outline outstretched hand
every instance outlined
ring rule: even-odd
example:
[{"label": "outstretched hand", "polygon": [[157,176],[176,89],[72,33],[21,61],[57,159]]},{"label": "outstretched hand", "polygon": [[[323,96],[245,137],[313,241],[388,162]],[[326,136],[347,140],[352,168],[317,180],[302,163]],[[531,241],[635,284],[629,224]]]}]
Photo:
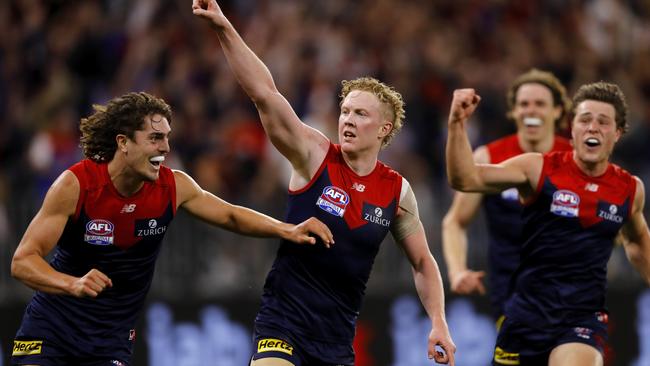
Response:
[{"label": "outstretched hand", "polygon": [[308,244],[315,245],[318,237],[322,242],[328,249],[334,242],[333,235],[328,227],[318,219],[312,217],[299,224],[294,226],[286,239],[299,244]]},{"label": "outstretched hand", "polygon": [[192,6],[193,14],[202,18],[209,22],[211,26],[217,28],[221,28],[225,26],[228,22],[227,18],[226,18],[221,9],[215,0],[193,0]]},{"label": "outstretched hand", "polygon": [[[429,359],[433,359],[436,363],[443,364],[448,364],[451,366],[455,366],[454,355],[456,351],[456,347],[449,333],[446,323],[434,325],[429,335],[428,344],[428,355]],[[443,349],[440,352],[436,347]]]},{"label": "outstretched hand", "polygon": [[464,270],[450,278],[452,292],[463,295],[469,295],[473,293],[477,293],[483,295],[486,293],[485,287],[483,283],[483,279],[486,273],[484,271],[480,271]]},{"label": "outstretched hand", "polygon": [[481,99],[474,89],[469,88],[465,89],[458,89],[454,91],[448,122],[450,126],[454,124],[462,124],[473,114]]}]

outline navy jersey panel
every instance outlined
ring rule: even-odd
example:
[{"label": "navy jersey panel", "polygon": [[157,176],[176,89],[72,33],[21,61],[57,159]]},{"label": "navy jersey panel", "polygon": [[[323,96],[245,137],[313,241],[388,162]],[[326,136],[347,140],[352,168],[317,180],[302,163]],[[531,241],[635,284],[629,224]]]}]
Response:
[{"label": "navy jersey panel", "polygon": [[527,240],[522,244],[522,264],[515,274],[514,293],[506,305],[506,315],[529,326],[541,327],[567,323],[573,317],[604,311],[607,263],[612,252],[614,239],[620,229],[629,217],[636,187],[635,179],[629,173],[611,163],[604,175],[597,177],[590,177],[581,172],[573,160],[572,152],[546,154],[536,198],[524,208],[524,236]]},{"label": "navy jersey panel", "polygon": [[37,291],[28,306],[16,338],[46,339],[72,355],[105,357],[126,359],[130,356],[135,335],[135,323],[142,308],[153,277],[154,267],[164,235],[175,214],[175,186],[173,172],[162,165],[159,179],[154,182],[146,182],[139,192],[128,199],[119,195],[110,181],[107,170],[107,164],[98,164],[86,159],[69,169],[78,177],[81,188],[76,215],[69,219],[62,235],[57,244],[51,264],[57,271],[80,277],[95,268],[106,274],[113,281],[113,287],[105,289],[97,298],[79,298],[63,295],[53,295]]},{"label": "navy jersey panel", "polygon": [[[523,207],[519,200],[517,188],[512,188],[496,194],[484,194],[483,206],[487,223],[489,236],[488,242],[490,298],[495,318],[503,314],[503,306],[509,294],[510,282],[513,274],[519,266],[522,241],[523,221],[522,217]],[[497,164],[510,158],[524,153],[519,144],[517,134],[512,134],[486,145],[490,156],[490,164]],[[572,148],[569,141],[562,137],[556,136],[553,146],[551,151],[568,151]]]},{"label": "navy jersey panel", "polygon": [[368,278],[376,255],[396,214],[402,180],[401,176],[379,162],[373,172],[363,177],[356,175],[344,162],[338,145],[332,144],[324,162],[319,171],[306,188],[289,194],[287,222],[298,223],[311,217],[316,217],[327,225],[333,233],[335,244],[328,250],[320,243],[314,246],[282,242],[271,270],[267,277],[262,298],[261,308],[256,319],[257,324],[270,325],[285,329],[293,335],[330,343],[351,343]]}]

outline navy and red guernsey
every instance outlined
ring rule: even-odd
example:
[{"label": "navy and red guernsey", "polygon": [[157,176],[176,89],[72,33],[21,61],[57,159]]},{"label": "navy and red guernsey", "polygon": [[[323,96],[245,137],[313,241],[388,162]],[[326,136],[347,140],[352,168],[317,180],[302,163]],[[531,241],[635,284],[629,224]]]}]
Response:
[{"label": "navy and red guernsey", "polygon": [[611,254],[615,237],[630,216],[636,188],[636,180],[627,172],[611,162],[603,176],[591,177],[583,173],[574,162],[572,152],[559,152],[546,155],[537,189],[537,194],[524,208],[524,241],[521,253],[521,265],[515,274],[514,292],[506,304],[506,316],[536,329],[548,329],[569,324],[574,319],[605,310],[606,276],[607,263]]},{"label": "navy and red guernsey", "polygon": [[161,242],[176,212],[176,191],[173,173],[169,168],[161,165],[159,178],[153,182],[145,182],[143,187],[134,195],[127,198],[120,195],[113,185],[108,174],[107,165],[84,160],[69,168],[80,182],[80,192],[75,215],[69,219],[59,240],[50,264],[55,270],[81,278],[94,267],[112,279],[113,286],[100,293],[97,298],[79,298],[63,295],[53,295],[38,291],[28,305],[16,339],[43,340],[42,349],[44,355],[49,343],[70,355],[114,359],[130,362],[135,334],[135,324],[151,284],[155,262],[161,246]]},{"label": "navy and red guernsey", "polygon": [[[298,191],[289,191],[287,222],[299,223],[311,217],[316,217],[328,226],[333,234],[335,243],[329,250],[320,243],[314,246],[294,244],[283,240],[265,283],[260,310],[256,318],[256,326],[264,326],[282,330],[294,338],[311,340],[333,344],[343,344],[351,346],[355,332],[355,326],[371,269],[380,245],[386,236],[397,212],[403,177],[379,161],[371,173],[365,176],[356,175],[345,163],[339,145],[331,144],[323,164],[307,186]],[[335,363],[345,363],[341,361],[331,361]]]},{"label": "navy and red guernsey", "polygon": [[[517,188],[512,188],[497,194],[489,194],[484,196],[483,205],[487,222],[489,237],[488,241],[490,300],[495,318],[503,315],[503,307],[508,297],[511,277],[519,265],[523,224],[522,215],[523,207],[520,202]],[[518,138],[515,133],[492,142],[486,145],[490,156],[490,164],[497,164],[510,158],[524,153],[519,144]],[[552,151],[568,151],[572,149],[571,145],[568,139],[556,135]]]}]

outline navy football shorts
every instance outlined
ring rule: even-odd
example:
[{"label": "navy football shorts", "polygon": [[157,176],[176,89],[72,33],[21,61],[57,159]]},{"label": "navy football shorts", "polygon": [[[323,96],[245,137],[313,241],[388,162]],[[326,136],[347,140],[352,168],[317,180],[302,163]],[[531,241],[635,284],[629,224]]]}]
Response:
[{"label": "navy football shorts", "polygon": [[608,341],[607,326],[607,314],[603,312],[596,312],[560,326],[551,327],[547,329],[533,328],[508,318],[504,320],[498,335],[492,365],[548,365],[548,359],[552,350],[560,345],[568,343],[583,343],[591,346],[603,353]]},{"label": "navy football shorts", "polygon": [[254,353],[251,360],[256,360],[269,357],[285,359],[296,366],[354,366],[354,352],[351,345],[321,342],[303,338],[305,337],[289,336],[286,332],[274,327],[256,324],[254,328]]}]

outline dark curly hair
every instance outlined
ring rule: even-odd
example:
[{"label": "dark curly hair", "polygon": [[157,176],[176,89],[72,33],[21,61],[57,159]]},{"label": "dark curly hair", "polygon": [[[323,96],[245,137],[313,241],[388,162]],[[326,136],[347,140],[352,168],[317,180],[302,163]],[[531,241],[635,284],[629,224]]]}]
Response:
[{"label": "dark curly hair", "polygon": [[628,131],[629,127],[627,120],[627,114],[628,108],[624,94],[618,85],[612,83],[608,83],[603,81],[587,84],[581,86],[573,97],[573,112],[575,115],[575,108],[582,102],[586,100],[592,100],[607,103],[613,106],[615,110],[615,120],[618,128],[624,133]]},{"label": "dark curly hair", "polygon": [[517,77],[511,85],[506,96],[508,109],[507,118],[513,119],[511,114],[516,104],[516,96],[519,89],[522,85],[531,83],[543,85],[551,91],[554,106],[561,106],[562,112],[555,122],[555,126],[556,130],[561,130],[567,128],[567,122],[566,118],[571,109],[571,102],[563,85],[551,72],[541,70],[534,68]]},{"label": "dark curly hair", "polygon": [[85,157],[96,162],[108,162],[112,160],[117,147],[116,136],[120,134],[126,135],[129,139],[133,139],[135,130],[143,130],[144,118],[153,113],[163,115],[171,124],[171,107],[163,100],[144,92],[133,92],[112,99],[105,105],[93,105],[94,113],[88,117],[81,119],[80,128],[81,133],[80,144]]}]

